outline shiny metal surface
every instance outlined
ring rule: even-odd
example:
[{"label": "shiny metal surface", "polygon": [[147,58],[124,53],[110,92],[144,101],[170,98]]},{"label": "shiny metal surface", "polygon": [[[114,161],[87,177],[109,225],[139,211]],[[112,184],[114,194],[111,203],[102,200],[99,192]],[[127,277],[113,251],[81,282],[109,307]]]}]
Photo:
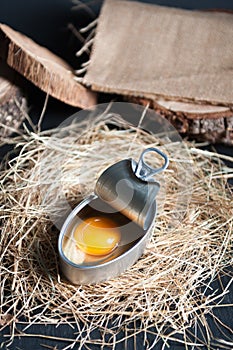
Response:
[{"label": "shiny metal surface", "polygon": [[97,262],[82,264],[75,264],[66,257],[63,250],[64,241],[66,236],[72,234],[73,227],[80,218],[82,220],[96,210],[106,210],[108,215],[117,215],[120,213],[112,212],[109,209],[107,204],[102,201],[95,195],[91,195],[80,203],[71,213],[66,220],[61,230],[59,238],[58,246],[60,261],[60,267],[65,277],[74,284],[88,284],[97,283],[116,276],[120,274],[133,264],[141,256],[150,237],[152,232],[152,228],[156,212],[156,204],[154,201],[151,207],[149,218],[149,225],[146,231],[122,215],[120,218],[122,226],[122,243],[114,252],[109,255],[102,258]]},{"label": "shiny metal surface", "polygon": [[[169,160],[167,156],[160,150],[156,148],[152,147],[145,149],[141,154],[137,165],[135,171],[135,175],[142,180],[146,180],[144,181],[151,179],[151,177],[158,173],[159,173],[166,169],[169,163]],[[153,168],[146,163],[144,159],[145,154],[150,152],[153,152],[159,154],[164,160],[164,165],[159,168]]]},{"label": "shiny metal surface", "polygon": [[[64,223],[60,233],[58,245],[61,269],[66,278],[74,284],[84,284],[97,283],[116,276],[123,272],[137,260],[141,255],[151,235],[153,225],[156,214],[156,205],[155,198],[160,186],[152,177],[155,174],[164,170],[168,165],[168,159],[166,155],[156,148],[148,148],[142,152],[138,163],[131,159],[125,159],[111,166],[104,171],[97,181],[94,194],[85,199],[73,210]],[[108,254],[97,257],[93,255],[85,253],[77,246],[74,233],[81,223],[92,218],[101,217],[113,220],[119,231],[119,242],[115,249]],[[164,158],[164,164],[162,167],[155,169],[148,165],[144,160],[144,155],[149,152],[155,152]]]},{"label": "shiny metal surface", "polygon": [[[114,208],[135,222],[145,230],[150,226],[150,215],[151,207],[155,199],[157,193],[160,187],[159,183],[154,180],[152,176],[164,170],[168,165],[168,159],[166,155],[156,148],[147,148],[142,153],[137,164],[133,159],[126,159],[114,164],[105,170],[100,176],[96,183],[95,192],[103,201],[105,201]],[[165,161],[163,166],[157,169],[150,167],[144,160],[144,155],[149,152],[154,152],[163,157]]]},{"label": "shiny metal surface", "polygon": [[145,230],[149,227],[151,214],[150,213],[152,204],[154,201],[159,188],[159,183],[152,180],[148,182],[140,179],[136,177],[134,171],[137,163],[130,159],[125,159],[113,165],[103,172],[96,184],[95,191],[99,198],[108,203],[112,207],[121,212],[130,219],[135,222]]}]

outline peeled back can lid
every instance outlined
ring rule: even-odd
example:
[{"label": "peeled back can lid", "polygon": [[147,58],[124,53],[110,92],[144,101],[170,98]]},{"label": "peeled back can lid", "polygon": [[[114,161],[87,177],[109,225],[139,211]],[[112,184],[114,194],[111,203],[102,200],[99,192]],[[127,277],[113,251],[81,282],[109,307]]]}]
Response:
[{"label": "peeled back can lid", "polygon": [[[108,203],[112,207],[123,214],[131,220],[135,222],[145,230],[148,228],[149,224],[150,211],[155,201],[155,199],[160,187],[159,183],[152,178],[152,176],[166,169],[169,163],[168,157],[157,148],[146,148],[141,154],[138,163],[132,159],[125,159],[114,164],[105,170],[100,176],[96,183],[95,192],[99,198]],[[165,161],[162,167],[155,169],[148,165],[144,160],[144,155],[149,152],[155,152],[163,157]]]}]

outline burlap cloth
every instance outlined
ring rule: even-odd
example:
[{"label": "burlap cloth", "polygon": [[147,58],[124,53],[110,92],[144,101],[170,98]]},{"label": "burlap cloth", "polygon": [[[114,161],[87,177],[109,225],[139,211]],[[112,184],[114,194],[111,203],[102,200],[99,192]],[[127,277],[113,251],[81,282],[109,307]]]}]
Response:
[{"label": "burlap cloth", "polygon": [[226,13],[194,11],[164,7],[153,5],[121,0],[106,0],[103,6],[98,23],[98,28],[87,73],[84,78],[84,83],[91,86],[95,90],[149,98],[162,97],[182,101],[197,101],[229,106],[233,106],[233,15]]}]

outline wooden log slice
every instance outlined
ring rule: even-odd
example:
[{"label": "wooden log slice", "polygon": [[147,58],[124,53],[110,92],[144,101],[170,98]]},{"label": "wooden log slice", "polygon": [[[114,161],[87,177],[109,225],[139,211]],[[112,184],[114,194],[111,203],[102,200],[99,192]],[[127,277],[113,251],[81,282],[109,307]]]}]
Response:
[{"label": "wooden log slice", "polygon": [[22,122],[25,118],[25,113],[27,113],[27,106],[26,99],[23,92],[21,88],[14,83],[14,72],[7,67],[0,61],[0,138],[5,138],[18,129]]},{"label": "wooden log slice", "polygon": [[44,47],[42,47],[26,36],[16,31],[4,24],[0,24],[0,55],[6,60],[7,64],[25,77],[42,90],[52,96],[72,106],[83,108],[87,108],[96,104],[96,94],[75,81],[72,69],[67,63]]},{"label": "wooden log slice", "polygon": [[154,109],[159,114],[163,116],[170,121],[182,136],[187,136],[198,141],[207,141],[213,143],[223,143],[229,145],[233,145],[233,113],[232,109],[224,106],[220,106],[200,104],[165,100],[148,100],[143,98],[131,97],[127,97],[126,100],[134,103],[138,103],[146,106],[149,103],[150,108]]}]

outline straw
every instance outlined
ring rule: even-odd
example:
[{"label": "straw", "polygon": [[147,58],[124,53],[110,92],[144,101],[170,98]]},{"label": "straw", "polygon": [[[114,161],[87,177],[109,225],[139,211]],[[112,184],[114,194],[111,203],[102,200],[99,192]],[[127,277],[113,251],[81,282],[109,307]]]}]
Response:
[{"label": "straw", "polygon": [[[78,125],[78,133],[74,125],[67,126],[65,130],[55,129],[44,132],[31,132],[26,130],[8,142],[14,145],[19,154],[2,168],[0,174],[0,192],[2,233],[0,240],[0,285],[1,291],[0,322],[3,329],[7,324],[12,326],[12,340],[15,335],[15,328],[23,315],[30,324],[37,323],[67,324],[80,326],[80,332],[70,339],[68,348],[88,346],[92,343],[115,347],[119,342],[126,343],[140,332],[144,332],[144,340],[148,350],[162,338],[165,344],[176,338],[175,333],[181,334],[185,345],[191,344],[195,348],[212,342],[206,318],[229,290],[231,280],[222,291],[211,289],[211,283],[232,264],[232,246],[233,209],[232,196],[226,180],[233,177],[232,170],[226,167],[216,153],[206,153],[196,148],[194,143],[183,142],[189,159],[177,159],[177,143],[165,149],[171,161],[160,184],[166,184],[166,190],[158,196],[159,212],[154,225],[153,236],[142,257],[130,268],[119,276],[95,285],[75,286],[65,280],[59,273],[57,243],[59,232],[57,218],[64,219],[67,211],[74,207],[83,197],[92,192],[98,175],[108,166],[125,157],[130,147],[129,156],[137,160],[142,149],[148,147],[164,147],[156,136],[126,125],[125,129],[108,128],[107,118],[97,120],[94,125]],[[176,201],[185,198],[190,188],[182,188],[179,169],[187,165],[192,165],[192,172],[186,174],[193,186],[186,211],[179,223],[173,224],[172,218],[177,208]],[[206,330],[206,339],[192,339],[190,327],[195,327],[200,323]],[[93,339],[92,332],[96,329],[101,330],[99,339]],[[21,336],[30,336],[27,326]],[[125,336],[118,341],[117,334],[123,331]],[[158,166],[158,160],[151,159],[151,162]],[[225,344],[223,340],[218,339],[218,344]],[[61,337],[50,339],[67,340]]]}]

